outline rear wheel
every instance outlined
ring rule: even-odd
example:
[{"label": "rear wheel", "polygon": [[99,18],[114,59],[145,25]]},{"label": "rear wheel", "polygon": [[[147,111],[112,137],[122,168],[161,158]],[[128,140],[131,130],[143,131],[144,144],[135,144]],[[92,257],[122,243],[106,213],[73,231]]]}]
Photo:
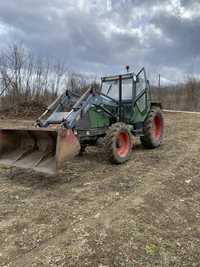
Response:
[{"label": "rear wheel", "polygon": [[141,142],[145,147],[150,148],[156,148],[160,146],[163,140],[163,135],[164,121],[162,111],[159,109],[161,108],[152,108],[144,124],[144,136],[141,137]]},{"label": "rear wheel", "polygon": [[105,151],[108,157],[111,162],[117,164],[121,164],[127,161],[130,157],[130,156],[132,149],[132,137],[130,132],[125,123],[114,123],[108,130],[106,134],[105,141],[104,146],[105,144]]}]

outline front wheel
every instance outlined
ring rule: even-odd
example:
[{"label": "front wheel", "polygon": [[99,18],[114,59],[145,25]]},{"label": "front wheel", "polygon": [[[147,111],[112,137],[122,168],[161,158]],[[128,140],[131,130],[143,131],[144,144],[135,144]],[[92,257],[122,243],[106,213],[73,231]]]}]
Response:
[{"label": "front wheel", "polygon": [[152,108],[150,111],[148,116],[144,124],[144,136],[141,137],[141,142],[145,147],[150,148],[156,148],[160,146],[163,140],[164,120],[162,112],[160,108]]},{"label": "front wheel", "polygon": [[127,161],[130,157],[132,149],[132,137],[130,132],[125,123],[114,123],[108,130],[106,134],[105,141],[105,152],[111,162],[117,164],[121,164]]}]

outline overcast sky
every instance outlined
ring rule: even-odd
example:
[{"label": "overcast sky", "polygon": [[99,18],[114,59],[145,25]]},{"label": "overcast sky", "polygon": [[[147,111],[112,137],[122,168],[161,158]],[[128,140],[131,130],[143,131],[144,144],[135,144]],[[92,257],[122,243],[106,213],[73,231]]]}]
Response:
[{"label": "overcast sky", "polygon": [[151,76],[160,72],[164,79],[171,81],[179,81],[189,75],[200,75],[200,0],[194,0],[76,0],[0,0],[0,47],[10,42],[22,42],[36,54],[40,56],[55,58],[62,60],[72,69],[79,72],[93,73],[99,75],[121,72],[125,64],[129,64],[134,72],[144,65]]}]

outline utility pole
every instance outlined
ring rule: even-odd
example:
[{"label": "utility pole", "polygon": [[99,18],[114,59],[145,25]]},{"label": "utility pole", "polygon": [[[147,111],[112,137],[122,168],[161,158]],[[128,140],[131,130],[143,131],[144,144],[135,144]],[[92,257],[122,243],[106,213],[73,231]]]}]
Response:
[{"label": "utility pole", "polygon": [[158,86],[159,90],[161,87],[161,75],[159,73]]}]

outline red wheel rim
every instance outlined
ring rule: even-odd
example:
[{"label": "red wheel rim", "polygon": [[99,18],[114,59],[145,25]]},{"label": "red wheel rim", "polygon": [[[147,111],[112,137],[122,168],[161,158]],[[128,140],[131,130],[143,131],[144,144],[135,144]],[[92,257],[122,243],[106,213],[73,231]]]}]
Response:
[{"label": "red wheel rim", "polygon": [[120,157],[124,157],[128,154],[129,150],[129,134],[125,132],[121,132],[117,137],[116,146],[117,155]]},{"label": "red wheel rim", "polygon": [[161,120],[160,116],[156,115],[154,118],[154,125],[153,132],[154,138],[158,141],[160,140],[161,136]]}]

